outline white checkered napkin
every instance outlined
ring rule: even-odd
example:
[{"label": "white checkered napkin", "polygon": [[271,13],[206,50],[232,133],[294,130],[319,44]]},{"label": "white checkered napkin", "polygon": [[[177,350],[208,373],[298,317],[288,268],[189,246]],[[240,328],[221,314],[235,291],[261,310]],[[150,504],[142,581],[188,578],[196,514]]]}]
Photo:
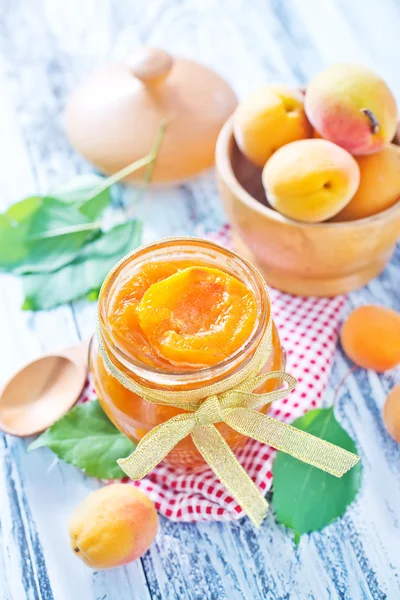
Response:
[{"label": "white checkered napkin", "polygon": [[[340,320],[345,301],[345,295],[332,298],[296,297],[271,289],[272,312],[274,321],[279,331],[280,338],[287,354],[287,371],[297,378],[298,384],[287,398],[273,403],[269,415],[288,423],[301,416],[309,410],[321,405],[323,391],[326,386],[336,345]],[[239,519],[246,516],[210,469],[197,473],[188,473],[180,469],[168,467],[165,463],[161,463],[143,480],[133,483],[153,500],[158,511],[163,515],[175,521],[229,521]],[[261,491],[267,492],[272,482],[272,465],[276,450],[249,438],[245,446],[235,455]],[[229,229],[226,225],[217,233],[208,237],[226,247],[230,246]],[[88,401],[96,396],[90,381],[79,401]]]}]

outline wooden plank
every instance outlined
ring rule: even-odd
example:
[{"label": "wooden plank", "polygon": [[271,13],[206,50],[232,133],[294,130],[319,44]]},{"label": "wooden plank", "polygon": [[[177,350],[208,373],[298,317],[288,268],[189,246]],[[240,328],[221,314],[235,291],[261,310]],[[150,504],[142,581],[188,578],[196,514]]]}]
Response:
[{"label": "wooden plank", "polygon": [[[235,16],[240,22],[240,27],[230,29],[233,37],[225,38],[225,46],[230,48],[231,57],[230,64],[235,64],[236,77],[242,80],[241,66],[247,75],[247,82],[249,78],[248,73],[255,72],[260,63],[264,63],[264,57],[268,52],[268,74],[273,78],[275,69],[270,67],[275,63],[282,64],[281,48],[288,58],[287,65],[289,69],[286,80],[293,79],[293,75],[299,82],[303,82],[315,71],[322,67],[322,60],[319,64],[316,56],[320,56],[304,31],[297,23],[287,19],[287,12],[278,9],[283,3],[275,3],[274,12],[267,14],[268,19],[260,19],[260,7],[254,10],[247,4],[245,12],[237,11]],[[323,563],[324,568],[332,577],[332,582],[326,581],[326,588],[321,582],[321,588],[313,590],[316,598],[324,597],[324,593],[328,594],[333,582],[338,583],[338,570],[340,566],[340,576],[343,581],[348,583],[350,589],[359,589],[366,597],[370,597],[369,587],[364,582],[364,569],[369,565],[368,559],[361,555],[357,536],[352,535],[351,540],[358,547],[354,548],[347,539],[347,545],[341,538],[342,532],[339,527],[339,533],[334,534],[324,533],[323,538],[324,542],[319,541],[314,552],[319,552],[320,559],[324,548],[326,557]],[[256,51],[257,61],[252,54],[252,61],[256,63],[255,67],[246,62],[241,51],[245,44],[238,32],[242,32],[247,44],[252,44]],[[169,581],[171,577],[165,576],[161,580],[161,573],[169,568],[164,564],[163,569],[159,568],[158,582],[164,581],[163,593],[167,595],[172,592],[172,585]],[[374,598],[378,592],[382,597],[385,592],[379,590],[379,585],[372,575],[374,568],[370,566],[368,578],[373,588]],[[273,32],[273,41],[277,40],[275,47],[279,49],[276,59],[271,49],[274,45],[268,36],[268,43],[265,43],[266,32],[269,26]],[[302,583],[301,589],[306,590],[310,589],[310,582],[306,576],[306,581],[296,581],[295,589]],[[342,561],[333,560],[335,552],[339,546],[342,556]],[[277,557],[276,538],[278,537],[274,530],[274,554],[268,558],[273,559]],[[186,16],[185,27],[196,19],[196,14]],[[292,588],[287,585],[288,581],[284,584],[285,578],[280,574],[282,581],[282,592]],[[336,15],[336,21],[342,30],[342,23],[331,5],[330,12]],[[209,15],[209,21],[220,24],[215,15]],[[257,597],[256,587],[248,591],[248,595]],[[324,31],[329,25],[330,21],[325,19],[323,31],[320,37],[324,36]],[[170,22],[169,12],[163,12],[164,21]],[[349,43],[340,46],[343,53],[343,47],[348,51]],[[234,52],[235,48],[240,48],[240,58]],[[224,573],[225,589],[228,587],[226,573]],[[293,573],[293,564],[285,573]],[[350,521],[348,526],[348,530],[355,530]],[[235,593],[233,586],[227,594],[231,595]],[[194,552],[197,558],[199,549],[196,545]],[[313,11],[309,3],[307,15]],[[312,564],[309,564],[309,574],[313,572]],[[257,579],[262,578],[262,574],[258,570]],[[182,553],[183,548],[177,550],[177,556]],[[357,42],[352,42],[355,48],[359,49]],[[240,589],[245,596],[243,584]],[[332,548],[331,552],[327,552],[326,547]],[[238,550],[238,556],[242,551],[242,546]],[[158,556],[164,556],[164,552],[160,552]],[[175,564],[174,558],[168,562]],[[202,586],[208,587],[204,580]],[[225,26],[226,18],[222,22]],[[328,48],[333,48],[331,43]],[[163,24],[159,24],[159,30]],[[353,49],[353,55],[357,51]],[[185,546],[184,540],[181,546]],[[317,558],[313,556],[313,562]],[[321,17],[318,24],[321,24]],[[282,565],[278,559],[278,564]]]},{"label": "wooden plank", "polygon": [[[76,560],[69,548],[67,532],[67,520],[73,508],[97,483],[86,478],[75,469],[61,463],[54,466],[54,456],[51,452],[27,454],[25,441],[1,435],[2,452],[0,487],[1,493],[0,540],[3,551],[0,566],[4,566],[4,576],[0,577],[0,597],[13,599],[26,598],[42,599],[101,598],[104,594],[104,572],[92,572]],[[21,106],[20,87],[24,88],[26,94],[31,95],[36,82],[43,79],[47,65],[38,61],[41,68],[16,72],[16,65],[3,64],[2,85],[3,92],[0,102],[0,155],[6,168],[2,170],[0,186],[3,205],[57,182],[61,173],[76,170],[69,150],[67,154],[60,140],[62,136],[53,132],[54,137],[37,137],[37,132],[45,114],[52,114],[51,107],[56,104],[53,92],[43,89],[41,97],[45,104],[34,111],[27,103]],[[43,351],[76,343],[78,336],[74,315],[68,306],[45,313],[20,313],[21,293],[19,282],[8,277],[3,279],[0,302],[2,333],[2,347],[9,348],[2,361],[2,379],[18,367]],[[110,586],[107,596],[116,600],[124,597],[145,600],[148,596],[143,570],[139,561],[128,570],[118,568],[107,578]],[[52,162],[45,159],[50,147]],[[36,153],[28,155],[27,148],[33,147]],[[5,91],[11,89],[10,98]]]},{"label": "wooden plank", "polygon": [[[101,598],[104,593],[104,579],[108,580],[107,598],[114,600],[130,596],[135,600],[145,600],[148,596],[145,577],[139,560],[128,568],[116,569],[107,573],[102,571],[93,571],[77,560],[70,548],[67,530],[69,517],[73,509],[90,491],[100,486],[95,480],[86,477],[73,467],[57,462],[51,451],[26,453],[26,442],[14,441],[9,447],[19,473],[23,476],[21,491],[26,520],[34,531],[36,540],[32,554],[36,561],[40,558],[43,575],[47,572],[49,588],[56,599],[67,600],[74,598]],[[47,598],[45,591],[40,585],[43,597]]]},{"label": "wooden plank", "polygon": [[392,86],[398,98],[400,94],[400,74],[398,70],[398,58],[396,50],[396,41],[398,37],[398,24],[400,16],[400,8],[397,0],[383,0],[380,4],[380,10],[367,9],[367,14],[361,19],[357,18],[361,11],[365,11],[366,7],[362,0],[355,0],[348,3],[344,0],[340,0],[338,9],[342,14],[350,31],[354,31],[363,49],[368,55],[368,64],[375,66],[383,78]]}]

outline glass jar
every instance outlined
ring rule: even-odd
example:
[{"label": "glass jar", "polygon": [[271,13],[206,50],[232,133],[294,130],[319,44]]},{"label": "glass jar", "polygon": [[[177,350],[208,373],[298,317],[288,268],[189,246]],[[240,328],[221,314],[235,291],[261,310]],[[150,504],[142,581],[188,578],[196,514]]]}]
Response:
[{"label": "glass jar", "polygon": [[[122,260],[107,276],[101,292],[98,306],[99,328],[107,354],[113,363],[128,376],[147,386],[160,390],[171,390],[176,391],[194,389],[217,382],[239,370],[251,359],[264,333],[270,317],[270,304],[262,278],[252,265],[234,253],[209,241],[190,238],[171,238],[142,247]],[[174,370],[151,366],[138,357],[132,350],[128,351],[117,338],[108,318],[111,302],[126,281],[132,279],[148,263],[170,263],[181,260],[186,265],[200,265],[220,269],[242,281],[255,295],[257,307],[257,318],[252,334],[242,347],[226,359],[214,365],[198,369]],[[150,403],[124,387],[109,373],[94,341],[91,348],[90,367],[99,401],[108,416],[118,429],[136,443],[152,428],[184,411],[177,408]],[[168,464],[181,467],[198,468],[206,465],[189,435],[171,451],[165,460]],[[275,325],[272,330],[272,350],[262,372],[283,371],[285,366],[285,357]],[[232,449],[237,449],[246,441],[246,437],[233,430],[224,423],[218,423],[217,427]],[[277,380],[268,380],[256,392],[263,393],[280,388],[281,382]],[[260,411],[266,413],[270,407],[267,403]]]}]

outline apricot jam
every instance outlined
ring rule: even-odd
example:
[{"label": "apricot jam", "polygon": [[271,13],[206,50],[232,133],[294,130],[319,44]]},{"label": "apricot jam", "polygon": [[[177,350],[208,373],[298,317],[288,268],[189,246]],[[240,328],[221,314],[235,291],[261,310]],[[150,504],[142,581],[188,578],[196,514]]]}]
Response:
[{"label": "apricot jam", "polygon": [[[238,370],[251,359],[269,322],[270,306],[262,279],[251,265],[233,253],[208,241],[188,238],[173,238],[141,248],[127,257],[112,270],[106,279],[99,298],[99,315],[100,331],[106,351],[113,363],[129,377],[147,386],[162,390],[182,391],[201,387],[221,380]],[[149,430],[183,411],[177,408],[150,403],[124,387],[109,373],[94,342],[91,352],[91,370],[101,405],[116,427],[134,441],[139,441]],[[180,442],[165,459],[171,465],[195,468],[205,465],[204,461],[189,436]],[[273,349],[262,372],[284,370],[284,356],[276,329],[273,325]],[[230,446],[235,449],[245,442],[245,437],[222,423],[216,425]],[[267,392],[279,386],[279,382],[269,380],[257,392]],[[261,410],[267,413],[268,404]]]}]

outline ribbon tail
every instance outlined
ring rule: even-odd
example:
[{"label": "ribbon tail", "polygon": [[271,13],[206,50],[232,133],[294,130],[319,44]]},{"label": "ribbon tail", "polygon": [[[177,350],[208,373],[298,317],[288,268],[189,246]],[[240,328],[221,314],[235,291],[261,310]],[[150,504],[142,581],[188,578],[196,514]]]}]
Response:
[{"label": "ribbon tail", "polygon": [[331,474],[337,477],[341,477],[354,466],[360,460],[357,455],[333,444],[287,424],[276,420],[266,415],[250,410],[242,408],[234,408],[225,411],[225,422],[231,427],[240,433],[280,450],[304,462]]},{"label": "ribbon tail", "polygon": [[181,414],[152,429],[139,443],[135,451],[127,457],[117,461],[122,470],[133,480],[137,480],[141,479],[153,470],[177,444],[190,433],[194,426],[194,420],[191,414]]},{"label": "ribbon tail", "polygon": [[225,487],[236,501],[243,509],[256,527],[260,526],[266,515],[268,510],[268,504],[263,495],[259,490],[239,463],[223,437],[213,425],[194,427],[191,435],[194,443],[198,450]]}]

